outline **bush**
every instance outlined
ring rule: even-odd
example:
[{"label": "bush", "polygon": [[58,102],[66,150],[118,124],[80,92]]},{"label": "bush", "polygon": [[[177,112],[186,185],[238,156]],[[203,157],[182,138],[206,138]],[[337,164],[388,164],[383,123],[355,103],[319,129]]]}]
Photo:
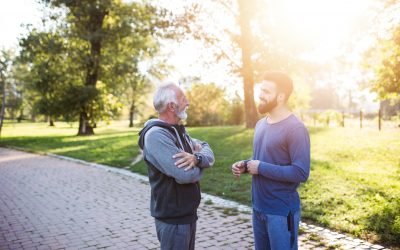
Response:
[{"label": "bush", "polygon": [[399,215],[400,207],[400,200],[398,198],[394,197],[391,199],[395,199],[394,202],[389,203],[389,202],[382,201],[384,205],[376,207],[372,215],[368,216],[367,223],[367,227],[368,231],[374,231],[382,238],[380,239],[382,242],[386,242],[393,245],[400,245],[400,213]]}]

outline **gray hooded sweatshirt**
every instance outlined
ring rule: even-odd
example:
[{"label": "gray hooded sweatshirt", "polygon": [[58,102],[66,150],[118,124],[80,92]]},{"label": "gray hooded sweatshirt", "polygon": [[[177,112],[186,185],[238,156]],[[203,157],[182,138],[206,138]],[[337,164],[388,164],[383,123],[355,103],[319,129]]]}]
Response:
[{"label": "gray hooded sweatshirt", "polygon": [[[150,203],[151,215],[157,219],[169,224],[188,224],[197,220],[197,210],[201,198],[199,181],[202,175],[203,168],[211,167],[214,163],[214,155],[209,145],[205,142],[192,138],[186,133],[185,128],[181,125],[174,125],[168,124],[158,119],[152,119],[145,123],[144,127],[139,134],[139,146],[143,149],[144,159],[148,167],[148,173],[151,189],[151,199]],[[182,168],[178,168],[175,164],[176,159],[171,156],[183,151],[190,153],[194,153],[196,144],[201,144],[201,151],[195,152],[201,156],[202,160],[198,166],[186,171]]]}]

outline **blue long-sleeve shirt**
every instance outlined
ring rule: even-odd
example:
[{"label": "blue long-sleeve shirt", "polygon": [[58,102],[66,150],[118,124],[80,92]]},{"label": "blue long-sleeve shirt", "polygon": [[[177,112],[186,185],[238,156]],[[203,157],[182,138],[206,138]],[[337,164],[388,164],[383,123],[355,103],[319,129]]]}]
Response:
[{"label": "blue long-sleeve shirt", "polygon": [[253,175],[252,188],[252,198],[253,208],[258,211],[265,213],[286,216],[290,211],[294,212],[300,210],[300,198],[297,189],[300,183],[307,181],[310,171],[310,141],[308,131],[302,122],[295,115],[290,115],[289,117],[277,123],[269,124],[265,118],[261,119],[256,125],[254,137],[253,150],[253,159],[261,161],[258,169],[259,175]]}]

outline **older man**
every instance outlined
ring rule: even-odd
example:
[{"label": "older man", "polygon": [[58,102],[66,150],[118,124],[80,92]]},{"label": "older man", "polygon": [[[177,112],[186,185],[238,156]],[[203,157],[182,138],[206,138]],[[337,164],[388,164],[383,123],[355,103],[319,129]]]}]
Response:
[{"label": "older man", "polygon": [[197,210],[201,198],[199,182],[203,169],[212,166],[214,162],[214,156],[210,146],[206,143],[190,137],[181,122],[187,118],[186,110],[189,103],[180,87],[170,82],[158,88],[154,96],[153,103],[158,115],[158,119],[152,119],[146,122],[144,128],[140,131],[139,146],[143,149],[144,159],[148,167],[148,172],[151,189],[151,201],[150,206],[151,214],[155,219],[155,223],[158,239],[161,245],[161,249],[194,249],[197,217]]}]

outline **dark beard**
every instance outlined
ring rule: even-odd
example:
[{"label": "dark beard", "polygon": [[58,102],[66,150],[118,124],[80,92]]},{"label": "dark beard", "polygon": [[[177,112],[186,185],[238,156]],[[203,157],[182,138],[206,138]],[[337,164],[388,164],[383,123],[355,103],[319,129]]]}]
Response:
[{"label": "dark beard", "polygon": [[258,106],[258,110],[260,114],[264,114],[269,112],[277,106],[277,97],[276,95],[274,99],[270,101],[265,103],[266,102],[260,102],[260,104]]}]

